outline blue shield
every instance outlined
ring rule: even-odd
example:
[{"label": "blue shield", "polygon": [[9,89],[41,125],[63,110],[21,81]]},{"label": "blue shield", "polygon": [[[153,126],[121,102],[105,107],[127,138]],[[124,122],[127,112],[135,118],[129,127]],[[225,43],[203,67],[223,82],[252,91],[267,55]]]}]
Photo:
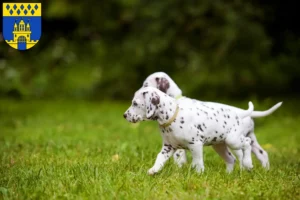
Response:
[{"label": "blue shield", "polygon": [[41,3],[3,3],[3,37],[7,44],[16,49],[21,50],[25,50],[29,49],[37,44],[40,39],[42,31],[41,30],[41,25],[42,7]]}]

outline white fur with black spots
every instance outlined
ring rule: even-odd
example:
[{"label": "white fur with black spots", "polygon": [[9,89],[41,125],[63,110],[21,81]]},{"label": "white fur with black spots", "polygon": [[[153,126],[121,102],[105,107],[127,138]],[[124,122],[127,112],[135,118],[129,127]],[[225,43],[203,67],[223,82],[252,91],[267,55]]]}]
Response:
[{"label": "white fur with black spots", "polygon": [[[198,172],[204,172],[203,151],[203,146],[210,145],[214,145],[218,152],[224,149],[223,143],[232,149],[241,151],[241,156],[242,166],[247,169],[252,169],[251,148],[251,139],[245,136],[245,132],[243,123],[243,119],[251,115],[253,111],[253,104],[249,102],[249,110],[242,110],[238,113],[229,108],[216,103],[207,103],[184,97],[177,100],[167,95],[156,88],[152,87],[145,87],[136,92],[132,101],[132,104],[124,114],[124,118],[128,121],[134,123],[147,120],[156,120],[159,124],[163,141],[162,148],[156,159],[155,163],[151,169],[147,173],[151,175],[160,171],[163,167],[165,163],[174,153],[178,149],[190,149],[193,158],[192,165]],[[226,160],[227,169],[233,166],[228,166],[234,164],[234,160]]]},{"label": "white fur with black spots", "polygon": [[[268,154],[261,146],[258,142],[254,132],[254,123],[253,118],[263,117],[272,114],[275,110],[281,106],[282,102],[281,101],[268,110],[264,111],[253,111],[251,116],[243,118],[243,124],[245,136],[249,137],[251,140],[252,153],[254,154],[261,163],[264,168],[268,170],[270,166]],[[177,99],[182,98],[182,91],[177,85],[170,77],[170,76],[163,72],[157,72],[148,76],[143,83],[143,87],[151,86],[159,89],[164,92],[168,95]],[[217,145],[213,145],[214,150],[228,163],[234,163],[235,160],[234,156],[230,151],[225,144],[219,144]],[[179,148],[174,155],[174,159],[178,166],[180,167],[187,162],[185,150]],[[223,104],[218,105],[227,109],[231,109],[238,113],[244,111],[241,109],[236,107]],[[240,161],[242,154],[241,150],[236,150],[235,153]],[[233,164],[227,164],[227,171],[233,171]],[[212,102],[205,102],[206,104],[210,104]],[[217,104],[213,102],[214,106]]]}]

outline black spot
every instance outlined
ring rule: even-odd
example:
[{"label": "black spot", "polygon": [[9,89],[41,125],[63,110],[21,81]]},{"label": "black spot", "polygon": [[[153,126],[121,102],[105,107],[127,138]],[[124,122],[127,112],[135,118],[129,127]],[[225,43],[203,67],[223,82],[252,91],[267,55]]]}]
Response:
[{"label": "black spot", "polygon": [[189,144],[195,144],[193,142],[189,142]]},{"label": "black spot", "polygon": [[263,154],[263,152],[260,148],[259,152],[262,154]]},{"label": "black spot", "polygon": [[203,130],[200,124],[196,127],[203,132]]},{"label": "black spot", "polygon": [[218,133],[218,131],[215,131],[215,133]]},{"label": "black spot", "polygon": [[246,135],[246,137],[248,137],[250,133],[250,130]]},{"label": "black spot", "polygon": [[199,137],[204,138],[204,136],[202,135]]},{"label": "black spot", "polygon": [[169,118],[168,114],[167,116],[166,114],[166,120],[170,119]]},{"label": "black spot", "polygon": [[229,114],[228,116],[227,114],[227,118],[230,118]]},{"label": "black spot", "polygon": [[164,114],[164,112],[162,111],[159,112],[162,114]]},{"label": "black spot", "polygon": [[176,157],[179,157],[181,155],[177,153],[176,152]]},{"label": "black spot", "polygon": [[184,122],[185,121],[181,121],[182,125]]},{"label": "black spot", "polygon": [[212,141],[212,142],[216,142],[217,138],[218,137],[214,137]]},{"label": "black spot", "polygon": [[232,155],[231,152],[229,152],[227,153],[231,156]]},{"label": "black spot", "polygon": [[226,123],[228,122],[224,121],[225,124],[228,124]]},{"label": "black spot", "polygon": [[224,111],[222,107],[221,110],[222,111]]},{"label": "black spot", "polygon": [[181,129],[184,127],[180,126]]},{"label": "black spot", "polygon": [[250,145],[253,145],[254,141],[251,141]]}]

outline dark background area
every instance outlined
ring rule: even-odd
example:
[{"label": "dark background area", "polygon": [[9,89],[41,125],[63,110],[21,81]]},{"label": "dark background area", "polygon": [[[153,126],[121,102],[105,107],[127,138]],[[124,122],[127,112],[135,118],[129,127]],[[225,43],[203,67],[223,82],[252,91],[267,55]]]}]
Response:
[{"label": "dark background area", "polygon": [[42,1],[42,36],[38,44],[28,51],[19,51],[12,48],[0,37],[0,96],[21,99],[47,99],[56,98],[103,99],[126,100],[131,99],[135,91],[142,86],[143,80],[150,74],[157,71],[163,71],[169,74],[183,91],[185,95],[201,99],[232,98],[238,98],[243,99],[251,97],[263,98],[283,96],[298,96],[300,92],[300,29],[299,22],[300,16],[296,1],[256,1],[237,0],[233,1],[189,0],[185,1],[175,0],[154,1],[144,0],[92,0],[82,1],[60,0]]}]

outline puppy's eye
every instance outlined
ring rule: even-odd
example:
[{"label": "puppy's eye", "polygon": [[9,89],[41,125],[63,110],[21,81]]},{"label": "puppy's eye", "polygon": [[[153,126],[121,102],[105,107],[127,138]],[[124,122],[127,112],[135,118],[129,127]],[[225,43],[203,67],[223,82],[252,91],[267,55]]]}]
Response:
[{"label": "puppy's eye", "polygon": [[138,104],[135,102],[133,102],[133,106],[137,106]]}]

